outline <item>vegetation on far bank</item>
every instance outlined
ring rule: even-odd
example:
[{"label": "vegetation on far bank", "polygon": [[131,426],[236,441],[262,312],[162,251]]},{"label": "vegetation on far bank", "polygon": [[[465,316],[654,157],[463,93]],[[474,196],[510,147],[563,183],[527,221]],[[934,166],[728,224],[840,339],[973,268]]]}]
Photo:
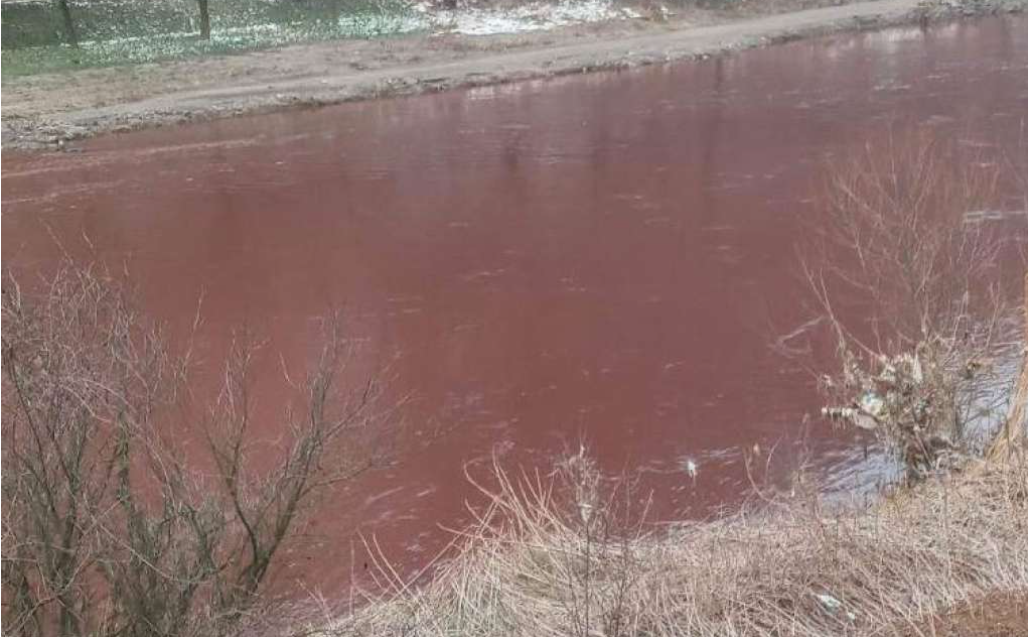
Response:
[{"label": "vegetation on far bank", "polygon": [[[666,0],[542,0],[514,3],[479,0],[270,0],[256,3],[248,0],[163,0],[157,3],[134,0],[86,0],[22,1],[8,0],[2,3],[4,81],[20,77],[79,69],[148,63],[202,57],[343,39],[363,39],[419,33],[502,34],[629,18],[666,22],[681,12],[710,11],[727,18],[793,11],[848,2],[853,0]],[[954,15],[972,15],[1023,10],[1027,0],[926,0],[917,12],[925,20]]]},{"label": "vegetation on far bank", "polygon": [[404,0],[308,0],[304,2],[254,2],[243,0],[191,0],[171,0],[163,2],[140,2],[131,0],[99,2],[2,2],[4,39],[2,58],[6,78],[74,69],[144,63],[183,58],[208,56],[343,38],[363,38],[401,34],[425,28],[412,4]]}]

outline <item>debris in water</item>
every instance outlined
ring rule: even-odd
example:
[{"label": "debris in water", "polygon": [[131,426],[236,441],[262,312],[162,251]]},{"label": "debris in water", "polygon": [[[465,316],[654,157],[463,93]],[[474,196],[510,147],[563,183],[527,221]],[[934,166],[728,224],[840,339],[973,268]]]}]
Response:
[{"label": "debris in water", "polygon": [[883,398],[873,391],[866,391],[860,398],[859,403],[861,409],[869,415],[876,418],[883,413],[885,406],[885,402]]},{"label": "debris in water", "polygon": [[[841,601],[831,595],[825,594],[816,594],[815,596],[826,610],[833,614],[841,610],[843,605]],[[855,621],[856,617],[854,613],[847,611],[845,614],[850,621]]]},{"label": "debris in water", "polygon": [[859,428],[867,430],[875,430],[878,426],[878,421],[872,416],[858,409],[850,407],[826,407],[821,410],[822,416],[835,421],[844,420]]},{"label": "debris in water", "polygon": [[686,457],[682,463],[682,467],[687,475],[691,478],[694,487],[698,474],[698,465],[692,457]]}]

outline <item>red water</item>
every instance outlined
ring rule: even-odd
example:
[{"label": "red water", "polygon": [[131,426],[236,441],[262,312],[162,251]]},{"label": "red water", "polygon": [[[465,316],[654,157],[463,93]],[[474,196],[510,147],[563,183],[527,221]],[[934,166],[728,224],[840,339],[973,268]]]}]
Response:
[{"label": "red water", "polygon": [[[463,477],[464,464],[497,453],[513,464],[540,465],[585,437],[606,470],[641,469],[660,516],[697,515],[739,500],[749,487],[740,448],[779,446],[771,464],[782,474],[793,465],[804,417],[820,407],[811,379],[768,347],[808,318],[795,268],[796,218],[812,205],[823,161],[892,130],[932,126],[971,141],[990,143],[1016,138],[1028,107],[1028,19],[970,21],[925,32],[905,29],[797,43],[707,61],[231,120],[99,138],[81,145],[81,154],[3,155],[3,264],[25,274],[51,270],[62,252],[128,267],[151,314],[181,328],[190,322],[202,293],[206,352],[215,363],[233,327],[243,324],[270,339],[260,368],[262,436],[274,439],[281,390],[279,352],[293,370],[314,348],[314,317],[341,305],[348,313],[350,334],[361,343],[353,368],[359,374],[385,369],[388,401],[408,398],[400,411],[415,444],[392,466],[375,471],[325,501],[292,558],[301,586],[334,595],[350,576],[356,532],[377,536],[388,556],[406,569],[423,562],[449,537],[438,527],[458,525],[474,492]],[[830,482],[851,486],[872,472],[855,441],[815,421],[805,443]],[[681,469],[688,457],[700,465],[695,484]]]}]

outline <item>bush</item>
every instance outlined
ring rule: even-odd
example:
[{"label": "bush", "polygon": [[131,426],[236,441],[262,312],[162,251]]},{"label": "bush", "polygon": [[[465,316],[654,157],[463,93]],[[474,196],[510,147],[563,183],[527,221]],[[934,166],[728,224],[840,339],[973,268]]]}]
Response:
[{"label": "bush", "polygon": [[[337,377],[348,347],[336,319],[325,324],[323,349],[302,386],[303,403],[284,415],[292,436],[269,471],[258,471],[248,456],[252,410],[250,372],[256,347],[238,339],[225,366],[223,389],[198,423],[182,422],[178,408],[189,392],[190,356],[171,356],[160,328],[145,320],[133,306],[131,296],[104,271],[67,266],[36,294],[28,295],[11,276],[3,286],[2,523],[3,632],[9,635],[179,636],[252,630],[270,619],[262,594],[269,572],[316,492],[372,466],[375,442],[385,425],[372,410],[378,391],[373,383],[350,395],[338,390]],[[198,473],[196,459],[187,464],[181,439],[192,436],[202,443],[210,473]]]},{"label": "bush", "polygon": [[1019,274],[1002,260],[1011,251],[1003,239],[1002,215],[997,212],[1003,175],[1002,162],[971,154],[932,136],[890,137],[883,146],[869,145],[863,154],[831,166],[825,216],[821,218],[817,243],[804,262],[805,274],[837,347],[840,371],[821,377],[821,385],[833,406],[823,410],[826,416],[872,431],[898,451],[911,479],[951,463],[965,449],[969,434],[1001,423],[1010,395],[1011,361],[1018,361],[1017,305],[1007,302]]}]

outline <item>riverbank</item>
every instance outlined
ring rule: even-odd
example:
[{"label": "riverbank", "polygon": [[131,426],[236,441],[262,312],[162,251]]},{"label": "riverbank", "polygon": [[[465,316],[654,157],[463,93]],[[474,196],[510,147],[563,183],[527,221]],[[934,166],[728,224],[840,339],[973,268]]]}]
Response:
[{"label": "riverbank", "polygon": [[1007,460],[967,467],[965,471],[894,493],[865,508],[831,509],[801,485],[792,495],[763,493],[759,508],[719,521],[681,525],[661,534],[646,534],[637,527],[620,525],[623,503],[635,502],[623,493],[601,494],[589,472],[572,465],[573,479],[553,484],[538,478],[512,478],[501,471],[488,508],[462,539],[467,545],[424,589],[412,591],[382,568],[389,594],[365,605],[320,634],[333,637],[405,634],[487,636],[579,635],[584,636],[670,635],[771,637],[783,634],[812,637],[881,635],[906,636],[1014,637],[1028,635],[1028,479],[1024,455],[1016,454]]},{"label": "riverbank", "polygon": [[2,143],[5,149],[65,148],[70,141],[105,133],[259,112],[543,78],[576,73],[625,68],[712,55],[815,35],[945,19],[955,16],[1023,10],[1028,0],[1012,0],[926,5],[918,0],[878,0],[748,18],[732,17],[699,9],[685,10],[665,20],[641,19],[621,20],[513,35],[470,35],[416,36],[369,40],[352,40],[280,48],[236,55],[18,77],[4,82]]}]

